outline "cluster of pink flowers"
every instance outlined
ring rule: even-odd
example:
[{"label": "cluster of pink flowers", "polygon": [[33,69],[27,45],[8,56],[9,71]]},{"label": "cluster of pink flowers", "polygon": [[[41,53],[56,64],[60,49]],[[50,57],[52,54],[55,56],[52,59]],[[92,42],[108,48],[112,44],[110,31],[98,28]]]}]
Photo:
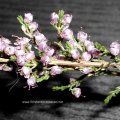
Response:
[{"label": "cluster of pink flowers", "polygon": [[[59,13],[53,12],[50,17],[50,22],[54,27],[57,31],[58,35],[57,34],[58,41],[56,42],[53,41],[53,44],[49,44],[49,40],[45,37],[45,35],[38,30],[38,23],[36,23],[33,19],[33,15],[30,13],[26,13],[25,12],[24,17],[18,15],[18,19],[21,24],[21,28],[27,37],[20,37],[14,36],[16,39],[13,46],[9,39],[2,37],[0,39],[0,57],[2,58],[6,57],[8,59],[15,62],[18,66],[18,70],[17,72],[22,76],[27,79],[27,84],[29,88],[33,88],[37,86],[37,82],[43,82],[41,81],[48,79],[51,75],[52,77],[59,74],[60,74],[68,68],[61,63],[61,65],[60,66],[61,58],[64,62],[68,61],[68,63],[71,62],[78,63],[81,61],[87,62],[89,63],[94,61],[95,60],[100,60],[99,57],[102,56],[102,52],[103,52],[107,55],[115,56],[114,58],[119,56],[120,52],[120,44],[116,41],[112,43],[111,42],[110,49],[108,50],[104,48],[106,47],[100,45],[99,43],[98,47],[95,43],[92,42],[88,36],[88,34],[83,31],[82,30],[77,33],[77,37],[75,37],[73,32],[70,28],[70,24],[72,20],[73,16],[69,14],[65,14],[64,11],[59,11]],[[67,86],[73,95],[77,98],[81,97],[81,92],[80,85],[78,81],[74,79],[70,79],[70,85]],[[76,69],[80,71],[85,74],[95,73],[96,68],[90,67],[92,66],[77,66],[79,67],[74,66],[72,69]],[[13,69],[5,63],[1,62],[0,66],[0,70],[6,71],[10,71]],[[53,60],[59,61],[59,64],[55,63],[50,64]],[[41,69],[39,71],[37,65],[41,65]],[[71,69],[71,65],[70,68]]]}]

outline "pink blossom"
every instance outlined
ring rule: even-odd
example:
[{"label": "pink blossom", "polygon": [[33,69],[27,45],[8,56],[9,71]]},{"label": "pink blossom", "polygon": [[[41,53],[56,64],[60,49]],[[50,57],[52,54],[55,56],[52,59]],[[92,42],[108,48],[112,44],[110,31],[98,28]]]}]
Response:
[{"label": "pink blossom", "polygon": [[50,61],[50,60],[49,56],[45,55],[42,57],[41,58],[41,62],[45,65],[47,65]]},{"label": "pink blossom", "polygon": [[84,52],[82,55],[82,59],[86,61],[89,61],[91,58],[91,54],[87,52]]},{"label": "pink blossom", "polygon": [[50,73],[52,74],[50,75],[56,75],[61,73],[62,72],[61,67],[57,66],[53,66],[51,69]]},{"label": "pink blossom", "polygon": [[43,34],[38,31],[37,30],[34,34],[36,45],[37,43],[38,47],[42,40],[43,41],[47,41],[46,37],[43,35],[45,34]]},{"label": "pink blossom", "polygon": [[38,47],[40,51],[44,51],[45,49],[46,47],[47,49],[47,45],[45,41],[41,41],[38,46]]},{"label": "pink blossom", "polygon": [[93,71],[92,70],[90,67],[86,67],[85,68],[84,67],[82,71],[84,74],[88,74]]},{"label": "pink blossom", "polygon": [[76,98],[79,98],[81,95],[81,89],[79,88],[73,88],[72,93]]},{"label": "pink blossom", "polygon": [[23,66],[21,69],[21,74],[23,74],[25,78],[29,78],[30,77],[31,69],[29,67]]},{"label": "pink blossom", "polygon": [[120,51],[120,44],[117,42],[112,42],[110,46],[110,53],[115,56],[119,55]]},{"label": "pink blossom", "polygon": [[31,86],[33,89],[36,85],[36,80],[34,76],[31,76],[31,77],[27,79],[27,84],[29,87],[29,91]]},{"label": "pink blossom", "polygon": [[64,17],[63,21],[62,21],[64,25],[69,25],[71,23],[72,19],[72,15],[68,14],[65,14]]},{"label": "pink blossom", "polygon": [[80,52],[78,50],[74,49],[71,51],[71,54],[74,59],[78,59],[80,56]]},{"label": "pink blossom", "polygon": [[25,13],[24,16],[24,21],[28,23],[32,22],[33,20],[33,15],[30,13]]},{"label": "pink blossom", "polygon": [[15,51],[15,48],[12,46],[7,46],[4,48],[4,52],[8,55],[14,55]]},{"label": "pink blossom", "polygon": [[111,47],[110,49],[110,53],[115,56],[119,55],[120,53],[120,48],[114,47],[116,48]]},{"label": "pink blossom", "polygon": [[72,40],[73,38],[73,31],[70,29],[67,29],[63,30],[60,34],[61,38],[68,40]]},{"label": "pink blossom", "polygon": [[26,61],[25,60],[25,56],[21,55],[19,56],[17,56],[17,60],[16,61],[18,65],[23,66],[24,65]]},{"label": "pink blossom", "polygon": [[79,31],[77,34],[77,39],[81,41],[81,42],[85,42],[83,41],[87,40],[88,35],[86,35],[88,34],[82,31]]},{"label": "pink blossom", "polygon": [[57,15],[54,11],[51,15],[51,23],[53,24],[57,24],[59,18],[58,13]]},{"label": "pink blossom", "polygon": [[48,56],[52,56],[54,54],[55,50],[53,48],[47,47],[45,50],[45,54]]},{"label": "pink blossom", "polygon": [[34,31],[37,30],[38,26],[39,25],[35,22],[33,22],[29,24],[29,28]]},{"label": "pink blossom", "polygon": [[31,51],[25,54],[25,60],[28,61],[33,60],[35,58],[35,54],[34,51]]},{"label": "pink blossom", "polygon": [[19,50],[16,49],[15,52],[16,57],[17,56],[21,56],[25,54],[25,51],[21,49]]}]

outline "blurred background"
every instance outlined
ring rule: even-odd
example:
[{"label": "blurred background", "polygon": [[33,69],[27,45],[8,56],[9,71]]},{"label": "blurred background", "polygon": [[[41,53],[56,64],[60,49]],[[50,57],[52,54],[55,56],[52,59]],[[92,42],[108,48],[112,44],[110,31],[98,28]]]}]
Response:
[{"label": "blurred background", "polygon": [[[33,90],[29,91],[23,88],[25,81],[21,80],[12,90],[13,91],[8,92],[10,87],[13,82],[14,84],[15,77],[15,73],[11,73],[1,72],[0,75],[1,84],[0,87],[0,120],[34,120],[64,120],[62,119],[69,120],[120,120],[120,114],[119,116],[120,107],[120,103],[119,105],[120,98],[119,96],[116,98],[107,106],[104,105],[103,101],[108,94],[109,90],[113,90],[116,86],[120,84],[120,78],[117,76],[111,77],[113,76],[102,76],[86,79],[83,85],[82,94],[87,97],[81,97],[78,99],[74,98],[68,91],[62,93],[58,92],[54,92],[49,89],[51,84],[57,84],[53,82],[57,79],[57,82],[61,81],[66,83],[66,78],[67,80],[70,75],[76,78],[80,77],[80,73],[75,71],[75,72],[70,73],[60,76],[58,76],[50,81],[44,83],[37,88]],[[73,20],[70,27],[74,32],[75,36],[82,26],[82,29],[89,34],[92,41],[98,41],[108,47],[112,41],[116,40],[120,41],[120,0],[0,0],[0,34],[12,40],[14,40],[10,35],[24,36],[20,28],[20,25],[17,20],[17,15],[24,15],[24,13],[31,12],[34,16],[34,20],[38,22],[40,30],[44,33],[46,37],[51,40],[56,40],[56,32],[50,24],[50,14],[53,12],[57,12],[62,9],[66,12],[73,15]],[[23,103],[23,101],[36,101],[40,102],[44,101],[44,103],[33,103],[31,104]],[[45,103],[45,101],[62,101],[62,103]]]}]

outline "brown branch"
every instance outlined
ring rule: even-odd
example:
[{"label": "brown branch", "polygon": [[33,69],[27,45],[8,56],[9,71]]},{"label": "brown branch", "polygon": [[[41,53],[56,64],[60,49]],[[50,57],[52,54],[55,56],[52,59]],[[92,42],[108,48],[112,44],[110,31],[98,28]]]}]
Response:
[{"label": "brown branch", "polygon": [[[105,68],[112,67],[120,67],[120,63],[110,63],[106,61],[103,60],[102,62],[102,60],[98,62],[93,62],[81,60],[78,62],[74,62],[62,60],[52,59],[49,64],[50,65],[57,65],[62,66],[77,67],[101,67]],[[0,63],[7,63],[9,60],[10,59],[0,58]]]}]

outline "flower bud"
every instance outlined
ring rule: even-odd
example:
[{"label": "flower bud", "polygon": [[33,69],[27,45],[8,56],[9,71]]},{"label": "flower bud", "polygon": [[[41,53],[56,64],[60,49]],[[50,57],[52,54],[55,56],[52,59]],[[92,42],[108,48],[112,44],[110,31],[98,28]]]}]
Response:
[{"label": "flower bud", "polygon": [[30,89],[30,87],[35,87],[36,85],[36,80],[34,76],[31,76],[31,77],[27,79],[27,84],[29,87],[29,91]]},{"label": "flower bud", "polygon": [[45,54],[48,56],[52,56],[54,54],[55,50],[53,48],[47,47],[49,48],[45,49]]},{"label": "flower bud", "polygon": [[51,23],[53,24],[57,24],[59,18],[58,13],[57,15],[54,11],[51,15]]},{"label": "flower bud", "polygon": [[30,13],[25,13],[24,16],[24,22],[25,22],[29,23],[33,21],[33,15]]},{"label": "flower bud", "polygon": [[0,43],[0,51],[3,51],[6,46],[5,43],[4,44],[1,40]]},{"label": "flower bud", "polygon": [[62,72],[61,67],[57,66],[53,66],[51,69],[51,73],[50,71],[51,75],[56,75],[61,73]]},{"label": "flower bud", "polygon": [[120,44],[116,41],[114,42],[112,42],[110,46],[112,48],[120,48]]},{"label": "flower bud", "polygon": [[25,51],[21,49],[19,50],[16,49],[15,52],[16,57],[17,56],[21,56],[25,54]]},{"label": "flower bud", "polygon": [[23,74],[25,78],[29,78],[30,77],[31,69],[28,67],[23,66],[21,69],[21,71],[22,73],[20,74]]},{"label": "flower bud", "polygon": [[90,51],[88,52],[93,56],[91,57],[95,58],[99,57],[100,53],[100,51],[96,48],[95,48]]},{"label": "flower bud", "polygon": [[86,61],[89,61],[91,58],[91,54],[87,52],[84,52],[82,55],[82,59]]},{"label": "flower bud", "polygon": [[69,25],[71,23],[72,19],[72,15],[68,14],[65,14],[64,17],[63,21],[62,21],[64,25]]},{"label": "flower bud", "polygon": [[46,37],[41,33],[38,31],[37,30],[34,34],[36,44],[39,46],[40,42],[43,41],[47,41]]},{"label": "flower bud", "polygon": [[12,46],[6,46],[4,49],[5,54],[10,55],[14,55],[15,51],[15,48]]},{"label": "flower bud", "polygon": [[60,37],[67,40],[72,40],[73,38],[73,31],[70,29],[66,29],[64,30],[60,33]]},{"label": "flower bud", "polygon": [[39,43],[38,47],[40,51],[44,51],[47,46],[46,42],[44,41],[43,41]]},{"label": "flower bud", "polygon": [[8,45],[9,44],[11,44],[11,41],[9,39],[2,37],[1,36],[1,41]]},{"label": "flower bud", "polygon": [[72,90],[72,94],[77,98],[79,98],[81,95],[81,89],[79,88],[73,88]]},{"label": "flower bud", "polygon": [[114,47],[116,48],[111,47],[110,49],[110,53],[115,56],[119,55],[120,53],[120,48]]},{"label": "flower bud", "polygon": [[25,58],[26,61],[29,61],[34,59],[35,58],[35,54],[34,51],[29,51],[31,52],[26,53]]},{"label": "flower bud", "polygon": [[35,22],[33,22],[29,24],[29,29],[33,30],[33,31],[37,30],[38,26],[39,25]]},{"label": "flower bud", "polygon": [[50,60],[49,56],[45,55],[42,57],[41,58],[41,62],[45,65],[47,65],[50,61]]},{"label": "flower bud", "polygon": [[81,42],[85,42],[83,41],[87,40],[88,35],[86,35],[88,34],[82,31],[79,31],[77,34],[77,39],[81,41]]},{"label": "flower bud", "polygon": [[74,50],[71,51],[71,54],[74,59],[78,59],[80,56],[80,52],[79,51],[74,49]]},{"label": "flower bud", "polygon": [[117,42],[112,42],[110,46],[110,53],[115,56],[116,56],[120,54],[120,44]]},{"label": "flower bud", "polygon": [[20,55],[19,57],[18,55],[16,61],[18,65],[23,66],[25,63],[25,56]]},{"label": "flower bud", "polygon": [[88,74],[93,71],[92,70],[90,67],[85,67],[84,69],[83,67],[82,73],[87,74]]},{"label": "flower bud", "polygon": [[4,71],[12,71],[13,69],[13,68],[6,65],[4,65],[2,69]]}]

